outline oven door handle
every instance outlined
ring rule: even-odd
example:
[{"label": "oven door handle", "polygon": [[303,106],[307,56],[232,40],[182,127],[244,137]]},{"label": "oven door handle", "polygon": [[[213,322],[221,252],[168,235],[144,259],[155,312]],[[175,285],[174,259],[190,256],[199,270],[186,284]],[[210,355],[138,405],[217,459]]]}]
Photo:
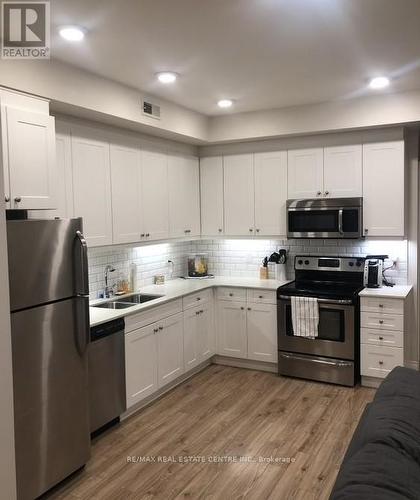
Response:
[{"label": "oven door handle", "polygon": [[330,361],[318,359],[304,357],[296,355],[291,355],[279,352],[279,356],[286,359],[293,359],[301,361],[307,361],[320,364],[339,367],[349,367],[353,366],[353,363],[341,361]]},{"label": "oven door handle", "polygon": [[338,214],[338,232],[342,235],[344,234],[343,227],[343,209],[339,209]]},{"label": "oven door handle", "polygon": [[[352,301],[347,299],[342,299],[338,300],[332,299],[327,299],[319,298],[316,300],[320,303],[331,304],[348,305],[352,305]],[[279,299],[283,300],[287,300],[290,301],[290,296],[279,295]]]}]

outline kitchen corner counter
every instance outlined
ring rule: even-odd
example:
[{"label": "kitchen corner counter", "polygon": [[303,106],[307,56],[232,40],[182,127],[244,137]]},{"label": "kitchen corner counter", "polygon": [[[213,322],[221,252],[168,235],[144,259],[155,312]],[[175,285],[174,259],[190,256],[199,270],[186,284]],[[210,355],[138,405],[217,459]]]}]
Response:
[{"label": "kitchen corner counter", "polygon": [[407,297],[411,291],[413,287],[410,285],[397,285],[393,287],[388,287],[384,286],[380,288],[366,288],[362,290],[359,294],[360,297],[369,297],[388,298],[403,299]]},{"label": "kitchen corner counter", "polygon": [[[127,294],[127,296],[139,293],[161,295],[163,296],[154,300],[125,309],[119,310],[113,310],[90,307],[90,327],[143,311],[144,311],[201,290],[209,288],[226,286],[231,287],[272,290],[277,290],[277,288],[290,282],[290,280],[283,281],[268,279],[263,280],[254,278],[215,277],[214,279],[198,280],[190,280],[180,278],[168,281],[163,285],[149,285],[142,288],[132,294]],[[90,301],[90,305],[117,300],[124,302],[124,296],[115,296],[110,299],[102,299]]]}]

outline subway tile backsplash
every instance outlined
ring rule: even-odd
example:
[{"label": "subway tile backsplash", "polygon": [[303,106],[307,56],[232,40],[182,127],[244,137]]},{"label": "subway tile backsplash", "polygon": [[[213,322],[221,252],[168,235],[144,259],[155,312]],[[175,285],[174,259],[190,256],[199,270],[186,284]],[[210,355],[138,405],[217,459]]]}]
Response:
[{"label": "subway tile backsplash", "polygon": [[[209,272],[216,275],[239,277],[258,277],[262,259],[281,247],[288,251],[287,274],[288,279],[294,279],[293,261],[296,254],[355,256],[364,257],[369,254],[389,254],[390,258],[398,261],[397,268],[386,272],[387,278],[397,284],[407,284],[407,242],[400,240],[322,240],[318,239],[286,240],[276,240],[210,239],[185,242],[172,242],[139,247],[127,246],[114,246],[94,248],[89,249],[89,281],[91,298],[96,298],[99,292],[104,290],[104,269],[107,264],[111,264],[116,270],[111,276],[111,283],[115,282],[121,274],[127,274],[131,263],[136,264],[138,288],[153,283],[153,275],[162,274],[169,280],[172,275],[168,260],[173,261],[173,278],[185,275],[187,271],[187,254],[192,253],[207,253],[209,261]],[[386,266],[393,264],[387,260]]]}]

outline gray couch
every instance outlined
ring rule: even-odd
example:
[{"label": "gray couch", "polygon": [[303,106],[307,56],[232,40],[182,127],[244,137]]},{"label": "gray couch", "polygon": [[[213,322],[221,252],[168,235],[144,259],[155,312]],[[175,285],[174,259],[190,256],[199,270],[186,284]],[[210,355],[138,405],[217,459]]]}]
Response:
[{"label": "gray couch", "polygon": [[329,500],[420,500],[420,372],[406,368],[398,367],[391,372],[378,389],[374,399],[365,409],[345,456]]}]

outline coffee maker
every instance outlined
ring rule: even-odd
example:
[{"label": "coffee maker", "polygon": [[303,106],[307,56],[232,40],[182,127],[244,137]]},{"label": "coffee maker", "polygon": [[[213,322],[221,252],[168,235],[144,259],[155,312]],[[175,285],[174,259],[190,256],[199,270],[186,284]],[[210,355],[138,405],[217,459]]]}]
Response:
[{"label": "coffee maker", "polygon": [[369,255],[365,257],[364,276],[364,285],[368,288],[379,288],[383,286],[383,282],[384,260],[388,258],[388,255]]}]

